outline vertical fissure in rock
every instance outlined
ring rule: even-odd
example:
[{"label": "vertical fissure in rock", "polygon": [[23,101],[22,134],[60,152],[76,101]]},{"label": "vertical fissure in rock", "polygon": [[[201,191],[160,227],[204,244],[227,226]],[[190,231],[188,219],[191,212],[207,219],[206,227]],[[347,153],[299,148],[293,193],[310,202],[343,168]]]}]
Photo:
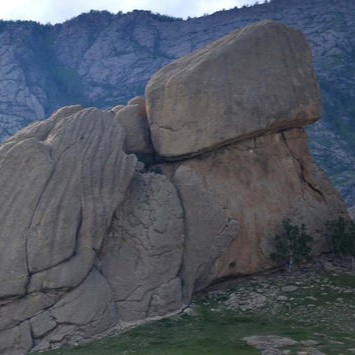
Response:
[{"label": "vertical fissure in rock", "polygon": [[281,136],[283,141],[289,152],[291,157],[298,163],[300,170],[300,177],[303,182],[313,191],[322,198],[323,201],[326,202],[325,197],[321,190],[320,190],[310,181],[306,178],[305,168],[304,165],[303,160],[296,155],[289,146],[286,138],[284,132],[281,132]]},{"label": "vertical fissure in rock", "polygon": [[186,222],[186,211],[182,197],[178,187],[174,180],[174,175],[169,181],[171,182],[174,187],[176,191],[177,195],[182,211],[183,234],[182,251],[181,260],[179,268],[176,275],[180,280],[181,284],[181,298],[182,302],[186,302],[184,294],[184,290],[186,286],[185,281],[183,275],[184,259],[186,248],[186,241],[189,235],[188,226]]}]

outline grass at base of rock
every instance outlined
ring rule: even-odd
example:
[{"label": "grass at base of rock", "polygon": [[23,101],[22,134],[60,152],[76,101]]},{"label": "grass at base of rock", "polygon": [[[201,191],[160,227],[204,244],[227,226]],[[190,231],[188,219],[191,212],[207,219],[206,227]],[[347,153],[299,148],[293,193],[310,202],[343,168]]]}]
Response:
[{"label": "grass at base of rock", "polygon": [[[76,354],[95,355],[131,354],[158,355],[162,354],[183,355],[210,354],[227,355],[231,354],[246,355],[260,354],[261,351],[248,346],[241,338],[254,335],[277,335],[291,338],[297,341],[313,340],[319,343],[316,348],[323,353],[337,355],[355,353],[355,276],[346,274],[319,274],[310,272],[295,275],[285,274],[246,280],[238,284],[235,288],[224,291],[215,291],[195,300],[183,314],[159,321],[145,324],[118,336],[104,339],[87,345],[51,351],[43,354],[53,355],[57,354],[66,355]],[[300,344],[287,348],[292,355],[300,351],[308,351],[306,346]]]}]

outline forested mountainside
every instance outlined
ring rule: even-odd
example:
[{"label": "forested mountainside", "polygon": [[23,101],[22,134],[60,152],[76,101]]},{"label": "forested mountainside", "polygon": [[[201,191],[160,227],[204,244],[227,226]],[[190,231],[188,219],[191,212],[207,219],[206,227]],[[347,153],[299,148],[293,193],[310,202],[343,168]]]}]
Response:
[{"label": "forested mountainside", "polygon": [[14,134],[17,130],[35,120],[44,119],[54,110],[64,105],[78,103],[85,106],[109,107],[126,102],[131,97],[143,94],[145,85],[151,75],[164,65],[218,38],[235,29],[263,19],[274,19],[303,31],[313,50],[315,67],[322,90],[324,110],[323,119],[309,130],[311,149],[316,161],[325,170],[340,191],[350,207],[355,204],[355,26],[355,0],[273,0],[268,3],[218,12],[212,15],[185,20],[177,19],[144,11],[134,11],[127,14],[92,11],[57,25],[41,25],[34,22],[0,22],[0,137],[4,139]]}]

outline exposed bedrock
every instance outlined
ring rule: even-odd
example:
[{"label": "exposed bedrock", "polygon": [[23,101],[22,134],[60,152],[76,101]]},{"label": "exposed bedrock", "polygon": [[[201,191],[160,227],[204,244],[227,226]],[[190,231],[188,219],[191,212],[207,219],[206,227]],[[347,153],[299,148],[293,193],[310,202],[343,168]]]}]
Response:
[{"label": "exposed bedrock", "polygon": [[86,341],[106,332],[178,312],[190,301],[193,294],[222,278],[254,273],[275,266],[270,259],[273,237],[280,231],[282,220],[288,217],[296,224],[304,223],[316,241],[314,252],[319,253],[327,248],[324,236],[324,223],[340,216],[348,218],[345,206],[323,173],[315,166],[308,151],[306,134],[302,126],[318,119],[320,109],[319,91],[311,66],[311,55],[301,33],[270,21],[260,23],[234,33],[199,51],[167,66],[154,76],[147,88],[147,99],[136,97],[125,106],[117,106],[108,111],[72,106],[62,108],[45,121],[34,123],[0,146],[0,342],[0,354],[15,355]]},{"label": "exposed bedrock", "polygon": [[[162,166],[163,170],[170,167],[170,174],[178,190],[185,212],[185,257],[183,265],[183,274],[186,280],[195,283],[189,291],[197,291],[214,281],[225,277],[250,274],[273,267],[269,256],[272,251],[272,238],[279,232],[283,219],[289,218],[298,225],[305,224],[315,240],[315,254],[327,250],[328,246],[324,238],[326,222],[338,216],[348,216],[343,202],[324,174],[313,162],[307,147],[307,137],[304,129],[292,129],[279,133],[269,134],[224,147],[203,156],[177,163],[171,169],[171,164]],[[221,257],[221,250],[225,251]]]}]

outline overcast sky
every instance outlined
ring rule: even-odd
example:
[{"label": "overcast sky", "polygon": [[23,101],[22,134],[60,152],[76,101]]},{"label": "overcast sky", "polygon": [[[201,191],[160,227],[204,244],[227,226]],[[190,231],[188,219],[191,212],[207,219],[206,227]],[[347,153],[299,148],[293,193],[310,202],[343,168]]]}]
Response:
[{"label": "overcast sky", "polygon": [[55,23],[62,22],[89,10],[107,10],[116,14],[119,11],[128,12],[135,9],[142,9],[178,17],[186,18],[188,16],[194,17],[201,16],[206,13],[210,14],[219,10],[232,8],[236,6],[240,7],[246,4],[253,4],[257,0],[0,0],[0,19],[6,20],[10,19],[15,20],[32,20],[44,23]]}]

